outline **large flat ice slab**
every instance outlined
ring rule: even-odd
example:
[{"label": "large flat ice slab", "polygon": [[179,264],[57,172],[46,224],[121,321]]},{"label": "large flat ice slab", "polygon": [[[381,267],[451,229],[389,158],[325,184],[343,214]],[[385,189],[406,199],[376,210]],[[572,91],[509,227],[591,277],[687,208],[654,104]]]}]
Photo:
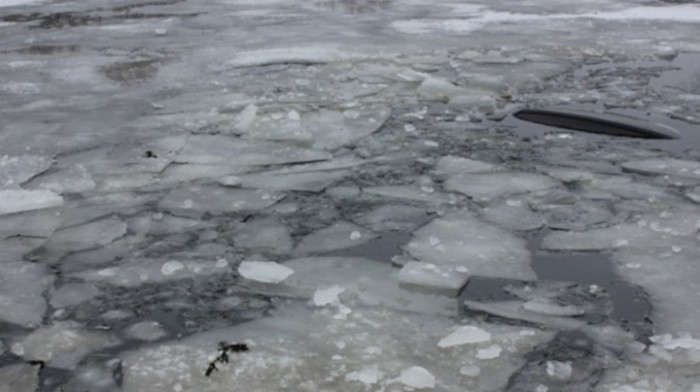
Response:
[{"label": "large flat ice slab", "polygon": [[171,190],[158,204],[159,208],[178,214],[204,213],[219,214],[246,211],[255,211],[271,206],[281,200],[285,195],[280,193],[264,190],[239,189],[210,185],[185,186]]},{"label": "large flat ice slab", "polygon": [[47,272],[44,266],[27,262],[0,263],[0,304],[0,320],[20,325],[24,327],[31,327],[40,324],[48,306],[42,294],[53,284],[53,276]]},{"label": "large flat ice slab", "polygon": [[530,280],[535,278],[535,274],[529,266],[530,254],[525,245],[524,241],[507,231],[485,223],[477,219],[469,213],[451,213],[430,223],[414,232],[414,239],[404,248],[420,261],[442,265],[466,266],[472,275],[479,275],[515,279]]},{"label": "large flat ice slab", "polygon": [[46,157],[30,155],[10,156],[5,155],[0,157],[0,189],[17,187],[27,181],[51,167],[53,163],[52,159]]},{"label": "large flat ice slab", "polygon": [[469,277],[469,272],[467,268],[462,266],[440,265],[440,266],[430,263],[416,262],[409,262],[401,268],[399,275],[399,288],[407,290],[456,297],[464,286],[467,284]]},{"label": "large flat ice slab", "polygon": [[331,159],[331,154],[322,151],[307,149],[281,143],[245,140],[219,135],[193,135],[187,141],[185,146],[175,159],[175,162],[182,163],[209,164],[226,164],[236,167],[311,162]]},{"label": "large flat ice slab", "polygon": [[696,179],[700,179],[700,162],[694,161],[684,160],[669,158],[659,158],[626,162],[622,164],[623,168],[628,171],[646,174],[658,174],[676,176]]},{"label": "large flat ice slab", "polygon": [[34,210],[63,206],[63,198],[51,191],[45,190],[0,189],[0,215],[10,214],[15,213]]},{"label": "large flat ice slab", "polygon": [[560,184],[551,178],[543,175],[531,173],[521,173],[512,172],[508,173],[461,174],[450,176],[445,183],[445,189],[462,193],[476,200],[489,200],[501,197],[506,197],[510,195],[535,192],[546,190],[552,188],[556,187]]},{"label": "large flat ice slab", "polygon": [[320,253],[349,248],[360,245],[372,239],[377,238],[377,235],[366,229],[354,224],[344,221],[340,221],[330,226],[305,236],[299,243],[295,251],[296,254],[301,254]]}]

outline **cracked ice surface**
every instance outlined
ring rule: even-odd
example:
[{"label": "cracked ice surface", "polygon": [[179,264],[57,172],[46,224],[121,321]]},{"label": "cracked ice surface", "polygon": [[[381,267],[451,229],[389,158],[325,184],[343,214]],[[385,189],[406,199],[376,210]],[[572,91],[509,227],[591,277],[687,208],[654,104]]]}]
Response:
[{"label": "cracked ice surface", "polygon": [[[508,114],[524,106],[585,106],[671,121],[694,135],[700,101],[696,51],[700,6],[694,3],[593,0],[470,3],[384,0],[321,1],[269,0],[75,2],[0,0],[0,384],[13,390],[172,391],[240,389],[250,391],[444,391],[591,390],[596,391],[697,390],[699,265],[700,168],[692,137],[675,150],[660,142],[531,129]],[[251,351],[234,354],[207,378],[204,374],[221,341],[245,342]],[[24,360],[46,361],[44,370]]]}]

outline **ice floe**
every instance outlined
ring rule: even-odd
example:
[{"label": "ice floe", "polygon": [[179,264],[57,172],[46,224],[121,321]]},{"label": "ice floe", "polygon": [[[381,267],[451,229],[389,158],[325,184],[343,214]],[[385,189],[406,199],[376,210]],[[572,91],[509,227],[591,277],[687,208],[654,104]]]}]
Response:
[{"label": "ice floe", "polygon": [[467,284],[469,277],[469,272],[467,268],[463,266],[440,265],[440,266],[431,263],[413,262],[409,262],[403,266],[399,274],[399,287],[406,290],[456,297],[464,286]]},{"label": "ice floe", "polygon": [[330,226],[310,234],[301,239],[294,252],[299,254],[323,253],[353,247],[364,243],[378,237],[377,235],[368,230],[349,222],[339,221]]},{"label": "ice floe", "polygon": [[284,194],[265,190],[239,189],[209,185],[200,186],[185,186],[171,190],[158,204],[159,208],[179,215],[198,214],[206,213],[217,214],[260,210],[273,205],[283,198]]},{"label": "ice floe", "polygon": [[448,177],[445,183],[445,189],[462,193],[476,200],[490,200],[511,195],[541,191],[556,187],[560,184],[557,181],[542,175],[531,173],[505,173],[473,174],[458,174]]},{"label": "ice floe", "polygon": [[526,280],[534,279],[535,275],[529,266],[530,254],[525,245],[524,241],[509,232],[482,222],[469,213],[455,212],[435,220],[414,232],[414,239],[404,248],[420,261],[442,265],[465,266],[472,275],[477,275]]},{"label": "ice floe", "polygon": [[41,323],[47,308],[46,301],[43,296],[45,291],[51,286],[54,280],[54,276],[50,274],[44,266],[27,262],[8,262],[1,264],[0,273],[0,301],[2,305],[0,309],[0,319],[6,322],[17,324],[26,327],[33,327]]},{"label": "ice floe", "polygon": [[264,283],[271,283],[275,284],[283,281],[293,274],[294,270],[285,266],[274,262],[256,261],[243,261],[238,269],[238,273],[245,278],[252,281]]}]

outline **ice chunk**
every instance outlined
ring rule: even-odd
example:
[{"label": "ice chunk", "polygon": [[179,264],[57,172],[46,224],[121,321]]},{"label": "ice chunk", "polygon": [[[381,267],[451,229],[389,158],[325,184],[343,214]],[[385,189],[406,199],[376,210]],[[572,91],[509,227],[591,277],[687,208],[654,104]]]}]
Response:
[{"label": "ice chunk", "polygon": [[281,254],[290,252],[294,246],[292,238],[288,228],[276,219],[271,218],[261,219],[246,222],[235,228],[233,238],[235,246],[247,249],[265,250]]},{"label": "ice chunk", "polygon": [[383,372],[380,371],[377,365],[367,366],[355,372],[348,373],[345,377],[345,381],[358,381],[368,386],[378,383],[383,375]]},{"label": "ice chunk", "polygon": [[467,325],[455,328],[453,332],[439,341],[438,343],[438,347],[445,348],[468,344],[474,344],[488,342],[491,340],[491,334],[476,326]]},{"label": "ice chunk", "polygon": [[436,219],[427,225],[414,232],[414,239],[404,248],[420,261],[443,265],[466,266],[472,275],[478,275],[525,280],[535,279],[535,275],[529,266],[530,260],[530,254],[525,245],[524,241],[508,232],[480,221],[468,213],[452,213],[442,218]]},{"label": "ice chunk", "polygon": [[347,298],[348,306],[358,305],[386,307],[402,311],[446,315],[453,315],[455,312],[453,300],[443,297],[400,290],[397,283],[391,284],[387,282],[398,282],[398,270],[389,264],[362,258],[326,257],[296,259],[288,261],[284,264],[293,269],[295,274],[289,277],[279,289],[288,291],[311,299],[319,287],[328,287],[338,286],[344,288],[344,298]]},{"label": "ice chunk", "polygon": [[442,157],[438,162],[435,168],[434,172],[439,175],[445,175],[471,173],[488,172],[497,170],[499,166],[485,162],[451,155]]},{"label": "ice chunk", "polygon": [[558,316],[579,316],[585,313],[584,309],[578,306],[570,305],[561,305],[550,300],[540,299],[525,302],[523,305],[524,309],[537,313],[545,315]]},{"label": "ice chunk", "polygon": [[125,333],[129,338],[138,340],[147,341],[154,341],[162,338],[166,336],[167,332],[163,328],[161,324],[156,321],[141,321],[126,328]]},{"label": "ice chunk", "polygon": [[40,360],[45,362],[48,366],[63,369],[72,369],[90,352],[104,348],[113,347],[122,343],[117,338],[109,334],[101,332],[88,331],[79,324],[71,321],[57,322],[49,326],[44,326],[27,335],[20,343],[24,351],[22,357],[27,360]]},{"label": "ice chunk", "polygon": [[549,377],[554,380],[561,381],[567,381],[572,377],[573,369],[570,363],[558,361],[547,361],[546,366],[546,372]]},{"label": "ice chunk", "polygon": [[174,216],[168,214],[150,213],[130,219],[127,223],[129,230],[141,234],[148,234],[159,235],[175,233],[180,233],[195,230],[210,228],[214,226],[214,223],[197,219],[192,219]]},{"label": "ice chunk", "polygon": [[417,93],[420,98],[426,100],[441,101],[448,102],[451,98],[459,96],[469,95],[470,91],[462,87],[457,86],[446,80],[435,77],[427,77],[420,85],[417,90]]},{"label": "ice chunk", "polygon": [[201,186],[187,186],[171,190],[159,203],[159,208],[167,210],[177,214],[202,213],[220,214],[233,212],[252,211],[266,208],[273,205],[284,197],[284,194],[261,190],[239,189],[208,185]]},{"label": "ice chunk", "polygon": [[397,230],[406,231],[411,231],[424,223],[429,216],[427,210],[410,206],[400,205],[392,205],[390,204],[379,207],[361,215],[357,218],[354,221],[375,231]]},{"label": "ice chunk", "polygon": [[393,198],[425,202],[439,204],[449,204],[453,203],[457,200],[446,194],[432,190],[425,190],[418,186],[402,185],[395,186],[380,186],[363,188],[362,190],[365,194]]},{"label": "ice chunk", "polygon": [[227,164],[233,166],[250,166],[294,163],[311,162],[332,159],[331,155],[325,152],[296,147],[280,143],[256,141],[255,142],[219,135],[193,135],[188,139],[187,143],[175,160],[179,163],[214,164]]},{"label": "ice chunk", "polygon": [[667,158],[658,158],[652,159],[624,162],[621,167],[628,171],[646,174],[661,174],[696,179],[700,179],[700,162]]},{"label": "ice chunk", "polygon": [[0,368],[0,392],[35,392],[39,385],[39,374],[40,366],[38,365],[26,364],[15,364]]},{"label": "ice chunk", "polygon": [[104,246],[125,235],[127,231],[127,224],[117,217],[111,217],[81,225],[63,229],[56,231],[50,238],[44,246],[51,251],[64,252],[74,252],[82,250],[92,249],[100,246]]},{"label": "ice chunk", "polygon": [[55,308],[63,308],[77,305],[90,300],[98,296],[102,292],[95,286],[88,283],[69,283],[62,286],[52,294],[50,302],[51,306]]},{"label": "ice chunk", "polygon": [[537,192],[556,187],[560,184],[549,177],[537,174],[509,172],[510,173],[470,174],[461,174],[450,176],[445,183],[445,189],[462,193],[476,200],[490,200],[495,198],[524,193]]},{"label": "ice chunk", "polygon": [[498,358],[502,354],[502,350],[501,346],[495,344],[478,350],[476,354],[476,359],[486,360]]},{"label": "ice chunk", "polygon": [[15,188],[39,174],[45,171],[52,166],[53,162],[50,158],[40,156],[28,155],[12,156],[4,155],[0,157],[0,189]]},{"label": "ice chunk", "polygon": [[484,208],[482,216],[484,220],[510,230],[527,231],[536,230],[544,226],[544,219],[539,215],[524,206],[497,205],[499,206]]},{"label": "ice chunk", "polygon": [[271,283],[276,284],[282,282],[295,272],[294,270],[285,266],[274,262],[254,261],[243,261],[239,267],[238,271],[240,275],[249,280],[265,283]]},{"label": "ice chunk", "polygon": [[441,265],[439,266],[431,263],[415,262],[408,262],[401,270],[399,274],[399,287],[406,290],[411,290],[420,292],[431,293],[453,297],[456,297],[464,286],[466,285],[469,278],[469,272],[467,268],[462,266]]},{"label": "ice chunk", "polygon": [[314,292],[313,298],[313,302],[315,306],[324,306],[332,304],[339,304],[339,295],[345,291],[345,289],[339,285],[335,285],[324,289],[319,289]]},{"label": "ice chunk", "polygon": [[[136,287],[150,283],[159,283],[224,273],[230,272],[228,263],[223,258],[216,261],[197,261],[193,260],[185,261],[149,259],[140,259],[122,263],[111,267],[94,270],[80,271],[69,275],[88,281],[106,282],[113,285],[127,287]],[[182,268],[178,268],[181,263]]]},{"label": "ice chunk", "polygon": [[0,189],[0,215],[4,215],[21,212],[63,206],[63,198],[52,191],[44,190]]},{"label": "ice chunk", "polygon": [[436,383],[435,376],[426,369],[419,366],[414,366],[402,371],[399,379],[401,383],[408,387],[418,389],[430,389],[434,388]]},{"label": "ice chunk", "polygon": [[48,273],[43,265],[25,262],[3,263],[0,269],[0,313],[0,320],[26,327],[31,327],[40,324],[47,307],[43,294],[51,285],[54,277]]},{"label": "ice chunk", "polygon": [[52,191],[58,194],[79,193],[90,191],[96,188],[96,184],[91,175],[84,166],[78,164],[67,168],[42,174],[34,178],[23,186],[28,189],[43,189]]},{"label": "ice chunk", "polygon": [[5,215],[0,216],[0,239],[16,236],[38,237],[45,238],[49,237],[59,226],[63,219],[60,208],[49,208],[47,209],[35,210]]},{"label": "ice chunk", "polygon": [[391,111],[388,107],[377,106],[375,107],[357,107],[344,112],[329,110],[322,110],[305,114],[300,121],[292,121],[284,120],[271,123],[267,122],[258,122],[246,136],[272,140],[288,140],[302,143],[311,144],[314,149],[323,150],[335,150],[341,147],[354,145],[359,140],[366,137],[379,130],[390,117]]},{"label": "ice chunk", "polygon": [[378,237],[377,235],[368,230],[354,224],[344,221],[340,221],[330,226],[305,236],[300,242],[295,250],[296,254],[321,253],[353,247],[364,243]]},{"label": "ice chunk", "polygon": [[274,190],[283,191],[281,190],[320,192],[334,183],[341,180],[350,174],[344,170],[338,170],[336,171],[296,173],[286,174],[278,174],[258,173],[240,176],[242,187]]}]

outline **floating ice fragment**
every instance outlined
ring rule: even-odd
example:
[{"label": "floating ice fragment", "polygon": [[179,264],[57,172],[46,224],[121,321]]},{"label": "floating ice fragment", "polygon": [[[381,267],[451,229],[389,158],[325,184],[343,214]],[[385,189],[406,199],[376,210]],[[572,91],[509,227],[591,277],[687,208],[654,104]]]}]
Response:
[{"label": "floating ice fragment", "polygon": [[585,313],[584,309],[580,307],[572,305],[561,305],[546,299],[540,299],[536,300],[528,301],[523,304],[523,308],[530,311],[544,315],[559,316],[579,316]]},{"label": "floating ice fragment", "polygon": [[472,198],[479,200],[490,200],[498,197],[502,197],[517,194],[541,191],[556,187],[560,184],[551,178],[546,176],[530,173],[521,173],[512,172],[508,173],[470,174],[458,174],[450,176],[445,183],[445,189],[462,193]]},{"label": "floating ice fragment", "polygon": [[15,188],[51,167],[53,163],[51,159],[46,157],[30,155],[10,156],[4,155],[0,157],[0,189],[7,188]]},{"label": "floating ice fragment", "polygon": [[127,224],[117,217],[112,217],[80,225],[59,230],[52,235],[44,246],[52,251],[73,252],[90,249],[110,244],[115,240],[124,236],[127,232]]},{"label": "floating ice fragment", "polygon": [[460,374],[472,378],[478,377],[481,373],[481,369],[477,366],[473,365],[466,365],[460,368]]},{"label": "floating ice fragment", "polygon": [[184,264],[180,262],[171,260],[164,263],[161,268],[161,273],[165,275],[172,275],[185,268]]},{"label": "floating ice fragment", "polygon": [[147,341],[154,341],[159,339],[167,335],[161,324],[155,321],[143,321],[132,325],[126,328],[125,332],[127,336],[133,339]]},{"label": "floating ice fragment", "polygon": [[399,287],[406,290],[456,297],[464,286],[466,285],[470,275],[467,268],[462,266],[442,265],[438,266],[432,263],[428,263],[412,261],[403,266],[399,274]]},{"label": "floating ice fragment", "polygon": [[319,289],[315,291],[313,297],[313,301],[314,305],[319,307],[339,303],[339,299],[338,296],[346,290],[339,285],[335,285],[324,289]]},{"label": "floating ice fragment", "polygon": [[348,248],[356,246],[378,237],[377,235],[361,227],[351,223],[343,221],[340,221],[330,226],[310,234],[303,238],[295,250],[297,254],[319,253]]},{"label": "floating ice fragment", "polygon": [[239,267],[238,272],[245,278],[254,281],[265,283],[280,283],[294,273],[292,269],[274,262],[252,261],[243,261]]},{"label": "floating ice fragment", "polygon": [[383,374],[379,369],[377,365],[373,365],[362,368],[358,371],[346,374],[345,379],[347,381],[358,381],[366,385],[372,385],[378,383]]},{"label": "floating ice fragment", "polygon": [[418,389],[431,389],[435,387],[436,381],[435,376],[426,369],[419,366],[414,366],[402,371],[399,379],[401,383],[408,387]]},{"label": "floating ice fragment", "polygon": [[472,173],[487,172],[497,170],[497,166],[490,163],[470,159],[456,156],[449,155],[441,158],[438,162],[434,170],[436,174],[443,175]]},{"label": "floating ice fragment", "polygon": [[646,174],[661,174],[696,179],[700,179],[700,162],[694,161],[684,160],[669,158],[656,158],[652,159],[626,162],[622,164],[623,168],[628,171]]},{"label": "floating ice fragment", "polygon": [[60,207],[63,203],[63,198],[51,191],[45,190],[34,190],[8,189],[4,190],[0,189],[0,215],[8,214],[54,207]]},{"label": "floating ice fragment", "polygon": [[488,347],[481,349],[477,350],[476,357],[478,359],[486,360],[489,359],[493,359],[498,358],[501,354],[502,350],[501,346],[495,344]]},{"label": "floating ice fragment", "polygon": [[562,381],[566,381],[570,379],[572,375],[573,369],[570,363],[566,362],[556,361],[547,361],[546,366],[546,372],[549,377],[554,380]]},{"label": "floating ice fragment", "polygon": [[63,308],[77,305],[90,300],[96,297],[100,294],[100,290],[92,284],[86,283],[69,283],[60,287],[60,289],[56,290],[51,297],[50,303],[53,308]]},{"label": "floating ice fragment", "polygon": [[0,269],[0,313],[0,320],[26,327],[32,327],[37,325],[41,322],[47,307],[43,294],[51,285],[53,281],[53,276],[47,272],[44,265],[26,262],[3,263]]},{"label": "floating ice fragment", "polygon": [[208,212],[214,214],[219,214],[231,212],[250,211],[262,209],[273,205],[284,197],[284,194],[260,190],[241,189],[212,186],[190,186],[174,189],[165,196],[159,203],[159,208],[168,210],[174,213],[201,213]]},{"label": "floating ice fragment", "polygon": [[450,334],[442,339],[438,343],[438,347],[445,348],[467,344],[474,344],[491,341],[491,334],[478,327],[468,325],[466,326],[459,326]]},{"label": "floating ice fragment", "polygon": [[0,392],[34,392],[37,390],[39,383],[39,375],[40,365],[25,364],[15,364],[0,368]]},{"label": "floating ice fragment", "polygon": [[467,89],[457,86],[446,80],[434,77],[428,77],[421,83],[417,90],[417,93],[420,98],[425,100],[448,101],[452,98],[457,96],[466,95],[470,93]]}]

